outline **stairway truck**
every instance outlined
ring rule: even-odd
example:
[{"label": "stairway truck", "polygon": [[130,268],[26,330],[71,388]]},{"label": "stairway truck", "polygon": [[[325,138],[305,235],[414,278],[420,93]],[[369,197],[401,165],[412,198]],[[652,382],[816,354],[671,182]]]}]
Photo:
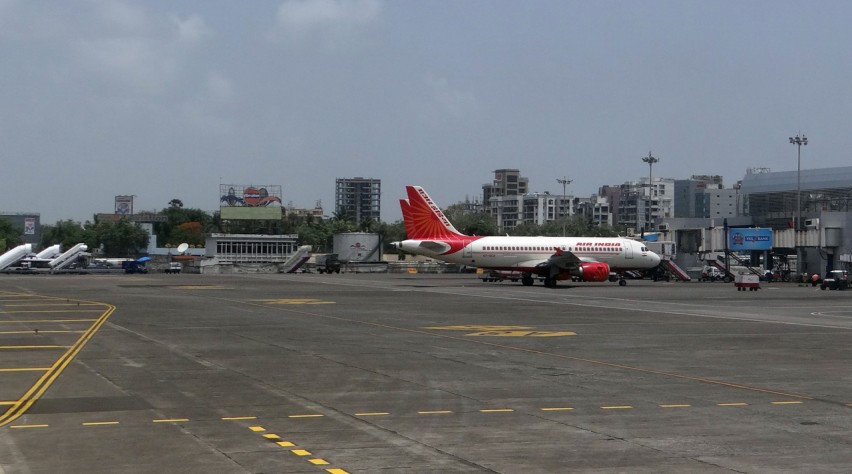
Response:
[{"label": "stairway truck", "polygon": [[760,289],[760,280],[759,276],[751,273],[739,273],[735,275],[734,284],[738,291],[756,291]]}]

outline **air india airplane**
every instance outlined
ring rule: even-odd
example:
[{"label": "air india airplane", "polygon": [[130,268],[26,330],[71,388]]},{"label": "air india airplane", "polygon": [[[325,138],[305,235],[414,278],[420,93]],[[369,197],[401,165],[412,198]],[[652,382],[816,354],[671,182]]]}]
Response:
[{"label": "air india airplane", "polygon": [[534,283],[535,275],[544,279],[544,286],[555,287],[557,281],[575,279],[589,282],[618,281],[621,286],[627,285],[622,272],[630,270],[644,270],[656,267],[662,259],[641,242],[623,238],[577,237],[468,236],[458,232],[421,186],[406,186],[408,198],[400,200],[408,240],[391,243],[395,248],[411,253],[425,256],[452,263],[494,270],[521,272],[523,285],[529,286]]}]

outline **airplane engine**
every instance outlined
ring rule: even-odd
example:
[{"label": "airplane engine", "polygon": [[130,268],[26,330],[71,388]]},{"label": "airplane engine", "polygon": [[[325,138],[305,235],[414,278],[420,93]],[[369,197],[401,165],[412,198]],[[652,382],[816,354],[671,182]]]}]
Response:
[{"label": "airplane engine", "polygon": [[594,282],[603,282],[608,280],[610,271],[610,266],[606,263],[596,262],[580,263],[578,270],[578,275],[581,281]]}]

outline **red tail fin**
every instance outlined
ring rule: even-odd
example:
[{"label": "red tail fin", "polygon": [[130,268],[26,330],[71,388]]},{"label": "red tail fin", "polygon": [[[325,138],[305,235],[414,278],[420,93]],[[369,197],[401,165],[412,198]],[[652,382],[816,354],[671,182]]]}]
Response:
[{"label": "red tail fin", "polygon": [[400,200],[406,230],[409,239],[420,240],[447,240],[463,236],[450,222],[439,208],[431,199],[422,187],[416,186],[406,186],[408,200]]}]

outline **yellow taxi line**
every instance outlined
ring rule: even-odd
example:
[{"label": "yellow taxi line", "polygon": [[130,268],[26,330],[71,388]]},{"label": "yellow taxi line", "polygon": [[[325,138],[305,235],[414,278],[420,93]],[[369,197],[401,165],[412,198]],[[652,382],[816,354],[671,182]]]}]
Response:
[{"label": "yellow taxi line", "polygon": [[0,372],[17,372],[38,371],[45,371],[50,370],[49,366],[48,368],[0,368]]},{"label": "yellow taxi line", "polygon": [[[85,331],[79,330],[40,330],[38,334],[46,334],[67,333],[82,333]],[[5,334],[32,334],[35,332],[32,330],[18,330],[16,331],[0,331],[0,335]]]},{"label": "yellow taxi line", "polygon": [[85,319],[57,319],[35,320],[0,320],[0,324],[7,323],[21,324],[42,323],[61,323],[84,322],[88,322],[99,321],[95,318],[87,318]]}]

